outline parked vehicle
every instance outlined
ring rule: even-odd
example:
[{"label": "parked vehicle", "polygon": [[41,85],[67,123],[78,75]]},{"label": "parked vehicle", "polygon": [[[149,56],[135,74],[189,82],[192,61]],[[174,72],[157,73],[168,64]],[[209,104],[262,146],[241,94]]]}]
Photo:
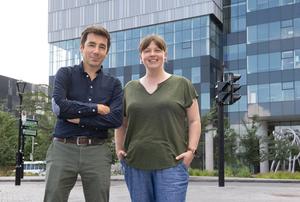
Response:
[{"label": "parked vehicle", "polygon": [[46,162],[44,161],[24,161],[24,173],[31,173],[35,174],[44,175],[46,170]]}]

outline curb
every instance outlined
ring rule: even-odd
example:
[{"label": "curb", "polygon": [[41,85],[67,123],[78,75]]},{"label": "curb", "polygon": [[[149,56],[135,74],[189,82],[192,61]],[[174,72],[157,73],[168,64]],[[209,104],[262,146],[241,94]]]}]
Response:
[{"label": "curb", "polygon": [[[252,178],[245,178],[225,177],[225,182],[229,182],[248,183],[299,183],[300,185],[300,180],[296,179],[272,179]],[[190,182],[218,182],[218,177],[195,176],[190,176],[189,179]],[[24,178],[20,180],[22,181],[20,182],[41,182],[45,181],[45,176],[24,176]],[[12,182],[16,181],[14,176],[10,176],[8,177],[0,177],[0,182]],[[115,176],[111,176],[111,181],[124,181],[124,176],[122,175],[113,175]],[[78,181],[82,181],[80,177],[78,177]]]}]

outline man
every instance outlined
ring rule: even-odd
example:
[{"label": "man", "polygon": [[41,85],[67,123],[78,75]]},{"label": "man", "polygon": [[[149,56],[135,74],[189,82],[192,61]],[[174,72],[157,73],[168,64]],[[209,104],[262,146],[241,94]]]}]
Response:
[{"label": "man", "polygon": [[64,67],[59,69],[56,75],[55,79],[52,103],[54,112],[57,116],[57,121],[53,136],[53,141],[48,150],[46,159],[47,165],[46,186],[44,200],[46,202],[63,202],[67,201],[70,192],[76,182],[78,174],[81,176],[85,198],[87,202],[109,202],[110,173],[112,156],[110,150],[105,142],[108,136],[108,128],[118,128],[122,122],[122,88],[119,80],[111,76],[104,74],[101,64],[107,55],[110,47],[110,36],[106,29],[96,26],[91,26],[82,31],[81,38],[80,49],[83,59],[81,63],[72,67]]}]

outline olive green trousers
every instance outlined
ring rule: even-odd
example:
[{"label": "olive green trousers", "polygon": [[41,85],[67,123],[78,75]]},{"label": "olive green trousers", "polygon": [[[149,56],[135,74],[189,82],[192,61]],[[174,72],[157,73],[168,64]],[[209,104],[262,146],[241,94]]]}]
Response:
[{"label": "olive green trousers", "polygon": [[69,195],[77,180],[78,174],[81,176],[84,194],[86,202],[108,202],[109,200],[110,179],[112,155],[111,152],[106,143],[99,145],[89,145],[89,146],[64,143],[63,142],[53,141],[48,149],[46,159],[46,185],[44,198],[44,202],[67,202]]}]

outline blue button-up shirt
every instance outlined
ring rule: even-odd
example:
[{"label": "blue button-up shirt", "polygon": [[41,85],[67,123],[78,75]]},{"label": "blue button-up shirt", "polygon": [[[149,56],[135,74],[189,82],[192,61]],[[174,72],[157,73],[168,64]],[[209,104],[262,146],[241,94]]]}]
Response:
[{"label": "blue button-up shirt", "polygon": [[[121,84],[119,80],[111,76],[104,73],[101,68],[97,73],[98,73],[95,79],[91,80],[88,74],[84,71],[82,61],[81,64],[70,67],[63,67],[59,69],[56,75],[53,92],[52,105],[53,111],[57,116],[57,120],[54,132],[55,137],[87,136],[96,136],[102,138],[107,138],[109,128],[118,128],[122,123],[122,107],[123,94]],[[98,114],[97,108],[97,104],[103,104],[110,107],[110,113],[106,115]],[[67,121],[67,119],[72,119],[75,118],[80,118],[80,124],[74,124]]]}]

